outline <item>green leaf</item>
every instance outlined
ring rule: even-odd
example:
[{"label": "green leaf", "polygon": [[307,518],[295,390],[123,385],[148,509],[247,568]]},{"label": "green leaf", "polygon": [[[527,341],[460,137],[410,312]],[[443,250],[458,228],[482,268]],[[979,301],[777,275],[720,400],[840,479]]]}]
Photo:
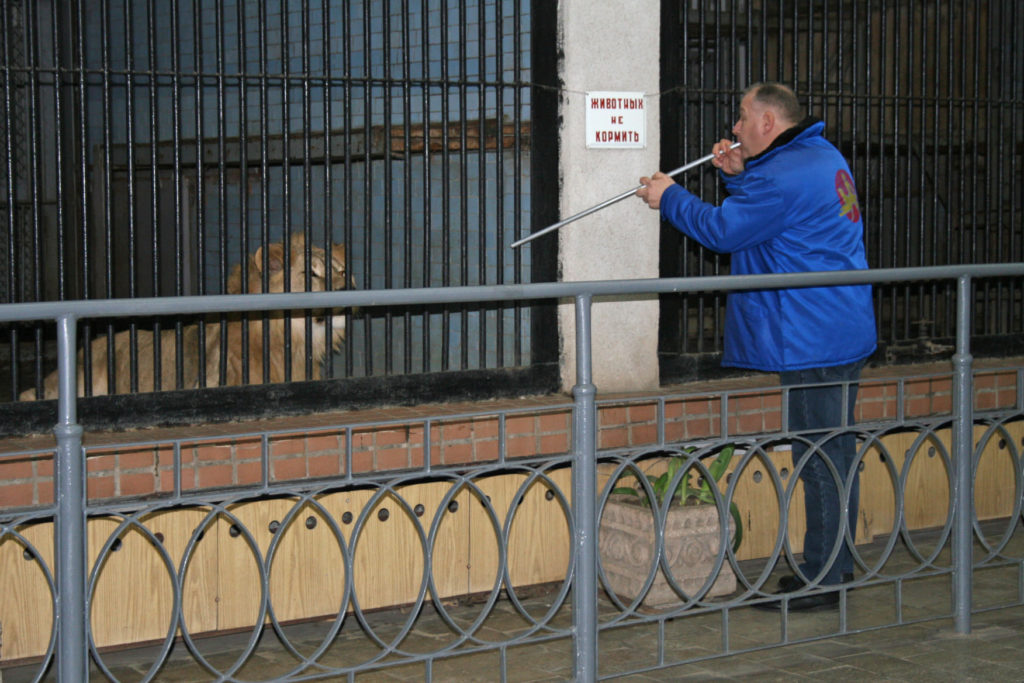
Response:
[{"label": "green leaf", "polygon": [[720,480],[728,466],[736,448],[731,444],[725,446],[716,459],[711,464],[708,469],[712,477],[716,482]]},{"label": "green leaf", "polygon": [[743,528],[742,519],[738,507],[734,501],[730,505],[730,512],[734,522],[733,552],[736,552],[740,546],[743,536]]},{"label": "green leaf", "polygon": [[[674,457],[669,461],[668,470],[666,474],[669,482],[675,477],[682,464],[682,458],[678,457]],[[671,494],[671,498],[676,498],[680,500],[680,504],[683,500],[683,486],[681,481],[679,485]],[[665,491],[662,494],[662,496],[669,492]]]},{"label": "green leaf", "polygon": [[670,478],[667,472],[654,479],[652,483],[655,495],[659,502],[664,499]]},{"label": "green leaf", "polygon": [[728,466],[734,453],[735,448],[732,444],[725,446],[716,458],[708,467],[708,471],[710,478],[705,477],[702,482],[700,489],[693,494],[699,501],[710,504],[714,502],[714,496],[711,490],[711,481],[719,482]]}]

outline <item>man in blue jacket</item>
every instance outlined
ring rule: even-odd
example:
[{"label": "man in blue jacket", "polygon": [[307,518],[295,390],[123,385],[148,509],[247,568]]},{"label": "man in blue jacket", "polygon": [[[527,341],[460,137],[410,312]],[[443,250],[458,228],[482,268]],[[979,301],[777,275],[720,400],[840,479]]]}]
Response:
[{"label": "man in blue jacket", "polygon": [[[680,231],[714,251],[731,254],[732,274],[762,274],[867,269],[861,214],[849,167],[837,149],[823,137],[824,122],[804,116],[794,92],[779,83],[758,83],[747,89],[741,101],[739,117],[732,131],[740,146],[733,149],[731,140],[721,140],[713,146],[713,163],[720,171],[729,195],[719,207],[703,202],[661,172],[642,179],[638,195]],[[804,484],[807,529],[804,540],[804,560],[795,576],[783,576],[778,593],[798,591],[807,582],[828,586],[852,580],[853,560],[845,538],[855,536],[860,480],[855,467],[856,437],[852,431],[857,384],[863,362],[876,348],[876,332],[870,285],[735,292],[728,294],[723,365],[778,372],[783,386],[795,387],[788,391],[789,430],[798,433],[791,442],[794,463]],[[829,608],[838,604],[837,590],[809,594],[789,600],[790,611]],[[828,560],[837,544],[840,552],[830,565]],[[846,526],[840,523],[844,505],[848,513]],[[779,609],[780,600],[762,606]]]}]

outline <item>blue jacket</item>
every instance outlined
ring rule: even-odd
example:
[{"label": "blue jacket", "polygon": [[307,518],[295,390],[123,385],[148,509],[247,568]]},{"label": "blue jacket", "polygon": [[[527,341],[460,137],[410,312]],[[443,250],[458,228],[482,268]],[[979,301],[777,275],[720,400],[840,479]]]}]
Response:
[{"label": "blue jacket", "polygon": [[[866,269],[863,224],[849,167],[837,149],[823,137],[824,123],[810,118],[779,136],[767,150],[745,162],[745,171],[733,176],[722,173],[729,195],[719,207],[703,202],[679,185],[668,187],[661,199],[661,215],[683,233],[716,252],[730,253],[732,274],[761,274]],[[751,291],[728,294],[723,365],[770,371],[795,370],[848,364],[868,357],[876,348],[876,332],[870,285]]]}]

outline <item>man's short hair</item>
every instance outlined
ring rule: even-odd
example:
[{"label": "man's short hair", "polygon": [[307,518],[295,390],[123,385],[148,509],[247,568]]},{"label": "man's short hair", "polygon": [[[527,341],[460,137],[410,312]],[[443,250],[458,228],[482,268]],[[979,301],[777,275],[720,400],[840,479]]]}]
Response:
[{"label": "man's short hair", "polygon": [[802,109],[795,94],[788,86],[775,82],[760,82],[749,86],[744,94],[754,92],[754,100],[759,102],[763,105],[773,107],[792,123],[798,123],[804,118]]}]

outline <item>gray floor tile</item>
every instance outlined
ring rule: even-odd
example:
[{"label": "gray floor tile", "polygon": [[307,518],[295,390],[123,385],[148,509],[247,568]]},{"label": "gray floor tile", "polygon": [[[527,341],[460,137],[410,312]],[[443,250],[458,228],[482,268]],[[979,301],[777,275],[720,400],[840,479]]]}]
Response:
[{"label": "gray floor tile", "polygon": [[[728,646],[735,654],[723,657],[722,614],[713,613],[667,616],[648,613],[624,626],[600,631],[600,675],[623,674],[619,680],[639,682],[689,680],[792,681],[811,680],[838,683],[845,681],[1024,681],[1024,606],[975,614],[970,634],[957,634],[949,617],[950,581],[948,576],[895,581],[893,577],[921,563],[908,552],[886,561],[887,576],[867,578],[865,584],[848,594],[847,635],[833,635],[842,628],[839,612],[790,615],[787,623],[777,614],[743,607],[730,609]],[[530,635],[545,641],[508,645],[504,656],[496,649],[436,661],[433,669],[435,681],[497,681],[503,660],[509,683],[571,680],[573,676],[571,602],[567,601],[547,623],[540,622],[550,609],[553,594],[537,591],[522,597],[522,605],[533,618],[526,618],[507,600],[498,601],[469,641],[457,648],[482,647]],[[414,619],[409,609],[387,610],[365,614],[375,636],[389,643],[411,625],[400,644],[408,654],[445,652],[464,637],[428,605]],[[318,661],[326,667],[348,667],[377,660],[382,650],[354,618],[348,619]],[[295,668],[300,660],[286,650],[273,629],[266,630],[239,675],[252,680],[268,680]],[[103,653],[103,661],[122,682],[138,681],[159,654],[159,647],[147,647]],[[212,675],[193,659],[187,647],[179,641],[154,681],[171,683],[212,680]],[[357,676],[359,683],[423,681],[427,664],[416,656],[412,661],[394,653],[381,661],[394,664]],[[249,633],[195,639],[195,646],[221,671],[233,665],[250,640]],[[980,596],[1005,605],[1018,601],[1018,565],[1006,570],[980,572]],[[286,625],[283,632],[296,650],[308,656],[319,648],[330,631],[328,623]],[[447,615],[464,630],[478,619],[484,606],[452,604]],[[19,683],[35,679],[36,667],[23,665],[0,670],[1,683]],[[903,620],[923,614],[942,617],[898,626],[882,627],[897,622],[896,595],[903,595]],[[602,626],[618,616],[611,604],[602,600],[599,611]],[[1014,552],[1021,556],[1024,539],[1014,539]],[[93,682],[106,679],[94,667]],[[669,668],[647,671],[662,661]],[[42,680],[56,680],[52,669]],[[775,575],[765,584],[774,586]]]}]

